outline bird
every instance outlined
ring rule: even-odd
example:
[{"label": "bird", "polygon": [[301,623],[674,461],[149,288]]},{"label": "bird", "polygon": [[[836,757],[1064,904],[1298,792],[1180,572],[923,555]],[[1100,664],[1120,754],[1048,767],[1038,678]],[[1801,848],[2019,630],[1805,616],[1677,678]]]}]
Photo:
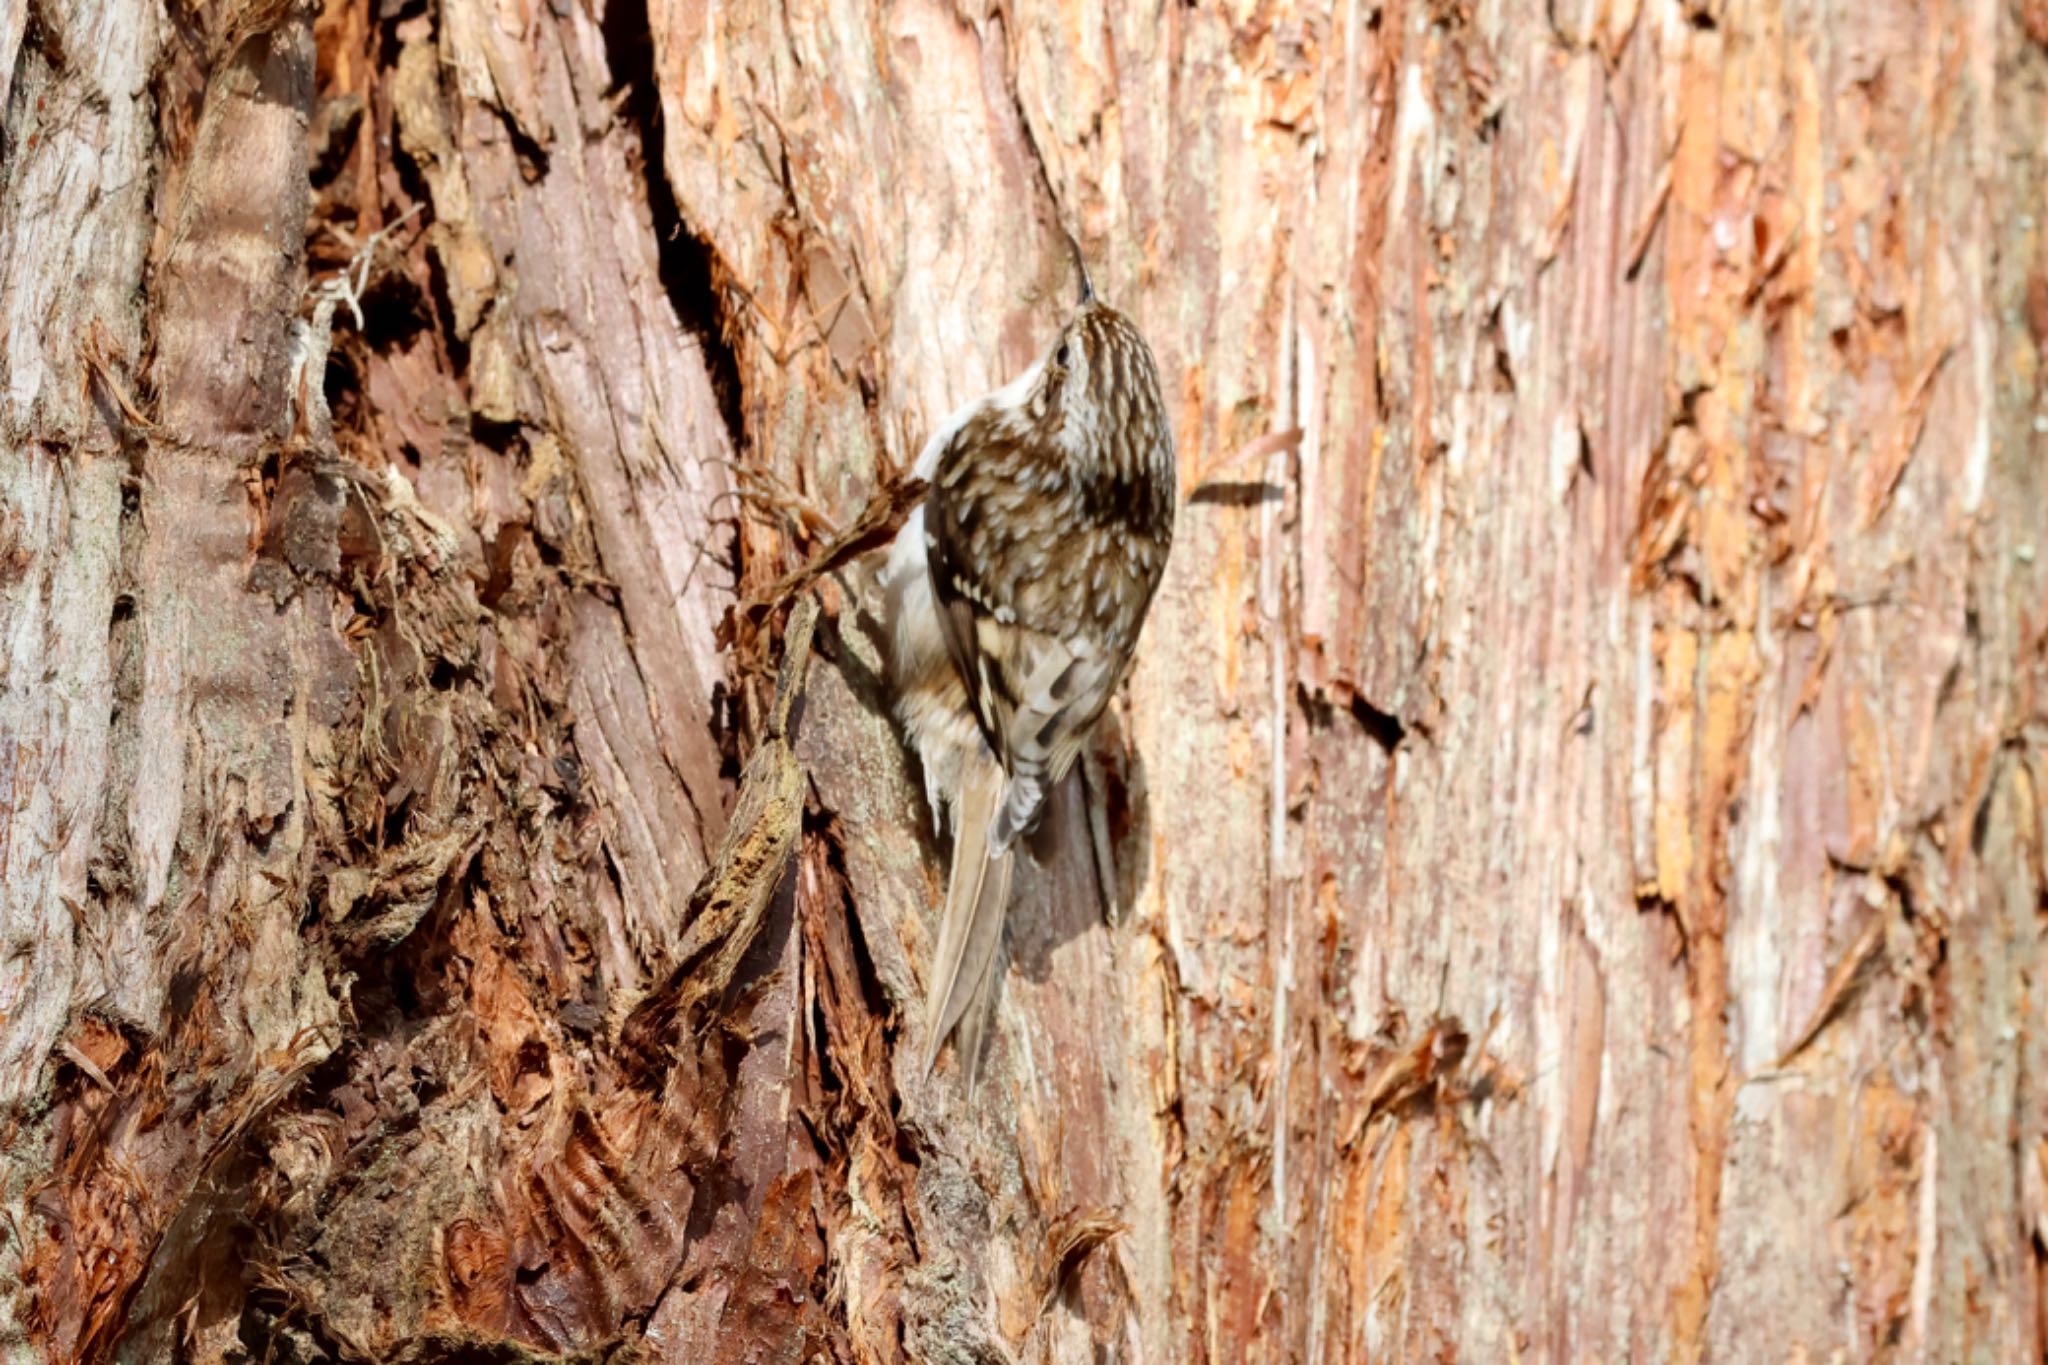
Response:
[{"label": "bird", "polygon": [[1155,355],[1134,321],[1098,297],[1078,243],[1069,232],[1079,296],[1042,354],[1011,382],[959,408],[929,436],[911,471],[929,487],[894,541],[882,574],[895,714],[920,761],[933,820],[952,819],[953,850],[926,1008],[924,1074],[958,1026],[958,1051],[969,1087],[976,1077],[1019,839],[1035,832],[1049,795],[1066,776],[1123,679],[1166,566],[1178,504],[1178,467]]}]

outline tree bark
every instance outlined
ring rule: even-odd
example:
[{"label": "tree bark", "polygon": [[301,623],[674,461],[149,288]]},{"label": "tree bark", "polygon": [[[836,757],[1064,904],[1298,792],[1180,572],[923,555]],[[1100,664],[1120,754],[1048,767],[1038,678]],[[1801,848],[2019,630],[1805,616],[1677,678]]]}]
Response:
[{"label": "tree bark", "polygon": [[[1766,0],[1199,6],[705,5],[684,0],[28,0],[0,17],[0,1353],[20,1361],[2022,1359],[2048,1349],[2048,942],[2048,24],[2032,0],[1882,0],[1849,16]],[[846,562],[793,595],[776,585],[888,499],[928,429],[1043,347],[1071,285],[1063,226],[1159,352],[1185,494],[1172,560],[1131,681],[1053,817],[1056,850],[1019,874],[995,1033],[978,1090],[916,1064],[945,852],[889,716],[871,564]]]}]

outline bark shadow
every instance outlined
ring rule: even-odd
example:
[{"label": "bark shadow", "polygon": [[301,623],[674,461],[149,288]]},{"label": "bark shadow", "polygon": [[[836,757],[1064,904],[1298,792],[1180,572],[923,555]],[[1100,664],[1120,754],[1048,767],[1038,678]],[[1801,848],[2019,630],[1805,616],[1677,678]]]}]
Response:
[{"label": "bark shadow", "polygon": [[1144,850],[1149,847],[1150,828],[1144,760],[1126,743],[1119,718],[1113,709],[1100,720],[1092,748],[1099,761],[1092,769],[1101,785],[1085,780],[1082,764],[1077,764],[1055,791],[1038,832],[1030,839],[1016,873],[1005,937],[1011,961],[1028,979],[1041,984],[1051,976],[1055,951],[1100,924],[1113,932],[1126,922],[1140,886]]}]

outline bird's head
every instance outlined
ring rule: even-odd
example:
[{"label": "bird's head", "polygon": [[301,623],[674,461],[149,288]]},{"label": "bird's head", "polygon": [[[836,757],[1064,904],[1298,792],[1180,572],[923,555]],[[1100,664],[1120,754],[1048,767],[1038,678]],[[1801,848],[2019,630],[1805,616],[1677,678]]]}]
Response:
[{"label": "bird's head", "polygon": [[1121,482],[1172,471],[1173,452],[1154,355],[1142,334],[1127,316],[1098,298],[1076,243],[1074,251],[1079,282],[1078,299],[1040,361],[1031,410],[1054,430],[1048,433],[1078,467],[1103,466]]}]

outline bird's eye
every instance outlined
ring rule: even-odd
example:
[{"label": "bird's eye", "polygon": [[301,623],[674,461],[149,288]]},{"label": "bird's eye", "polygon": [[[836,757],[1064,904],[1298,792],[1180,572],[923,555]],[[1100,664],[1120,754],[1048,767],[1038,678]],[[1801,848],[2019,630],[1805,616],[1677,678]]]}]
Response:
[{"label": "bird's eye", "polygon": [[1069,344],[1063,340],[1055,352],[1054,362],[1056,366],[1063,369],[1067,367],[1069,360]]}]

